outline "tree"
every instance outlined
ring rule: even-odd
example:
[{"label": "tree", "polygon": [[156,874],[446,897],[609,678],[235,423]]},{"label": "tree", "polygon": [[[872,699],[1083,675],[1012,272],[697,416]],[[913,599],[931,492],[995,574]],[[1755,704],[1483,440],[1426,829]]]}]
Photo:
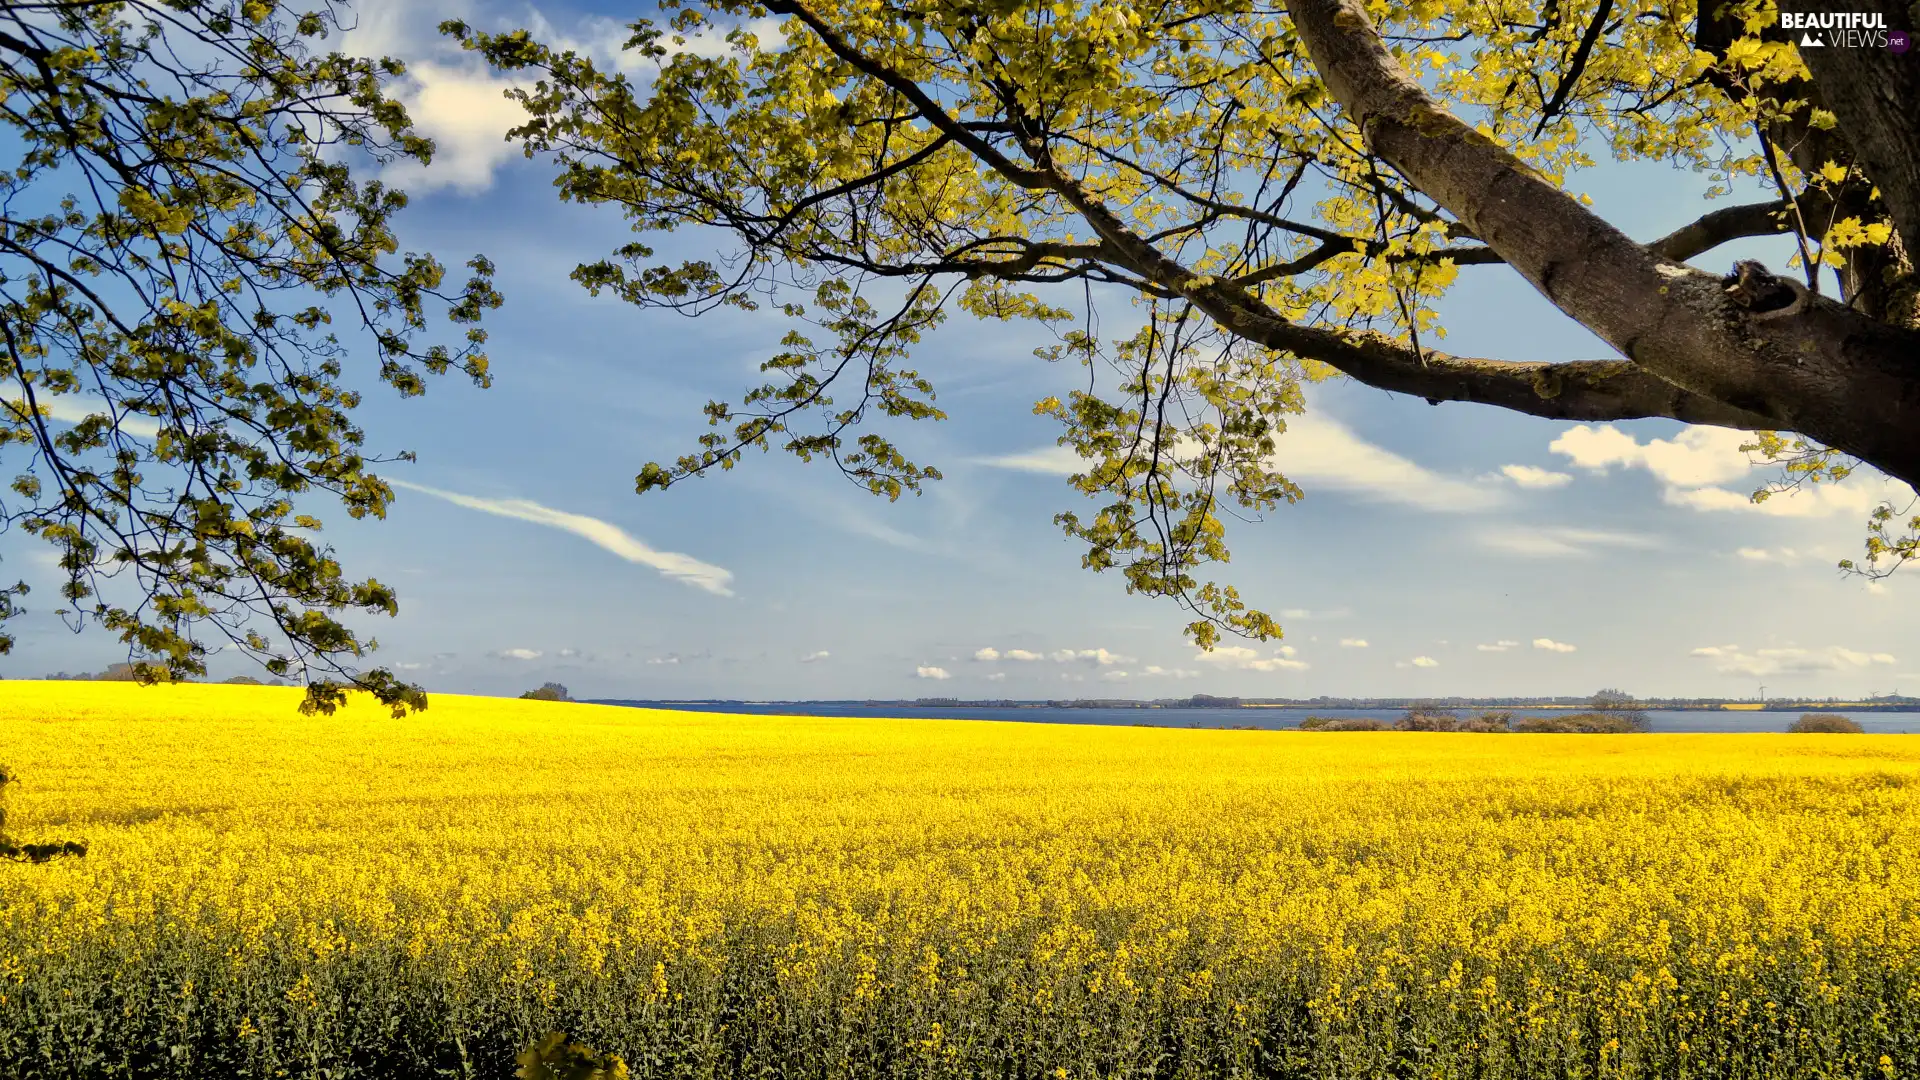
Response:
[{"label": "tree", "polygon": [[[144,681],[204,674],[208,631],[262,661],[273,675],[298,674],[310,684],[305,709],[331,710],[351,683],[397,709],[425,703],[422,693],[382,669],[353,673],[347,667],[374,647],[335,617],[345,611],[394,614],[397,599],[385,584],[348,578],[318,533],[312,502],[331,495],[351,518],[382,517],[393,492],[375,473],[351,414],[361,397],[342,382],[352,352],[378,359],[378,377],[404,396],[424,392],[427,376],[455,369],[486,385],[481,314],[499,304],[485,259],[474,257],[465,286],[448,289],[444,267],[430,256],[397,252],[392,220],[407,198],[363,173],[400,157],[427,161],[432,150],[384,88],[402,67],[314,49],[340,22],[332,3],[308,14],[283,13],[275,0],[11,0],[0,13],[0,123],[6,134],[0,189],[0,449],[18,469],[0,519],[54,544],[65,576],[61,614],[76,628],[95,623],[119,634]],[[429,318],[441,308],[459,330],[453,345],[429,340]],[[0,594],[0,620],[15,614],[24,583]]]},{"label": "tree", "polygon": [[570,693],[565,686],[556,682],[545,682],[539,688],[525,692],[519,696],[523,699],[553,701],[571,701]]},{"label": "tree", "polygon": [[[634,22],[626,59],[659,66],[646,87],[523,33],[485,34],[453,21],[443,28],[518,80],[529,121],[514,132],[528,153],[555,161],[562,199],[620,208],[643,235],[699,226],[730,241],[723,258],[661,262],[640,238],[573,272],[588,290],[683,313],[774,304],[796,324],[757,389],[706,408],[713,430],[673,465],[648,464],[636,478],[642,493],[737,463],[749,446],[828,458],[862,486],[893,499],[940,474],[909,459],[871,420],[940,418],[930,383],[906,365],[910,348],[954,306],[980,318],[1035,320],[1057,336],[1038,356],[1088,365],[1089,389],[1038,403],[1088,463],[1071,483],[1102,506],[1057,517],[1095,571],[1121,567],[1129,590],[1175,597],[1197,615],[1188,632],[1206,646],[1224,629],[1266,637],[1278,628],[1230,588],[1195,575],[1228,555],[1222,518],[1299,498],[1269,457],[1305,382],[1341,374],[1389,391],[1583,422],[1655,417],[1755,431],[1753,451],[1785,464],[1782,484],[1833,481],[1860,462],[1920,485],[1920,284],[1912,259],[1920,240],[1920,65],[1885,48],[1796,50],[1769,0],[1507,0],[1457,5],[1431,0],[1128,0],[704,0],[675,4],[670,23]],[[1460,275],[1505,264],[1619,354],[1569,363],[1447,355],[1433,303]],[[1592,151],[1674,161],[1711,174],[1725,194],[1737,179],[1762,178],[1778,198],[1715,209],[1667,237],[1630,239],[1564,188]],[[1798,277],[1746,261],[1719,275],[1686,264],[1735,238],[1786,233],[1798,243]],[[1095,289],[1133,293],[1148,314],[1138,334],[1103,342],[1094,321]],[[1880,573],[1916,553],[1889,506],[1872,522],[1865,572]],[[688,33],[732,24],[728,56],[678,48]],[[745,20],[779,15],[784,42],[761,42]],[[1893,28],[1906,18],[1892,0],[1867,2]],[[1076,287],[1071,305],[1042,298],[1048,285]]]}]

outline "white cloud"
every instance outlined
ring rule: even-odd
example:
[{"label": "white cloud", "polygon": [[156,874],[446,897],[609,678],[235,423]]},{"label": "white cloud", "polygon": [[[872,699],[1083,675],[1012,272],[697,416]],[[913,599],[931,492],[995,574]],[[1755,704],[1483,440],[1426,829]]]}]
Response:
[{"label": "white cloud", "polygon": [[1295,619],[1308,619],[1312,618],[1313,614],[1310,609],[1294,608],[1284,609],[1279,613],[1282,618]]},{"label": "white cloud", "polygon": [[1865,514],[1886,499],[1890,482],[1874,485],[1870,479],[1858,481],[1850,479],[1836,483],[1803,484],[1796,489],[1771,494],[1764,500],[1755,503],[1750,494],[1719,487],[1689,489],[1667,488],[1662,499],[1669,504],[1698,510],[1744,512],[1781,517],[1823,517],[1842,513]]},{"label": "white cloud", "polygon": [[1169,669],[1156,665],[1149,665],[1143,669],[1142,674],[1146,676],[1172,678],[1178,680],[1201,677],[1202,672],[1196,670],[1176,668]]},{"label": "white cloud", "polygon": [[1058,663],[1088,662],[1096,666],[1105,667],[1132,662],[1133,658],[1117,655],[1103,648],[1077,650],[1069,649],[1057,650],[1051,654],[1051,659]]},{"label": "white cloud", "polygon": [[680,663],[682,658],[675,654],[670,654],[662,656],[654,657],[647,660],[646,663],[650,665],[676,665]]},{"label": "white cloud", "polygon": [[1501,466],[1500,472],[1520,488],[1532,490],[1546,490],[1561,487],[1571,482],[1573,478],[1570,474],[1548,470],[1533,466],[1516,464]]},{"label": "white cloud", "polygon": [[1550,638],[1540,637],[1532,640],[1532,647],[1536,650],[1547,651],[1559,653],[1569,653],[1577,651],[1577,647],[1571,644],[1556,641]]},{"label": "white cloud", "polygon": [[999,659],[1000,654],[997,649],[990,647],[984,647],[977,650],[972,656],[975,661],[989,662]]},{"label": "white cloud", "polygon": [[576,649],[569,647],[557,650],[555,655],[561,658],[578,658],[582,654]]},{"label": "white cloud", "polygon": [[1642,444],[1632,436],[1611,426],[1575,425],[1553,441],[1549,448],[1584,468],[1601,472],[1613,466],[1645,469],[1663,483],[1663,502],[1700,511],[1743,512],[1771,516],[1804,518],[1866,513],[1886,499],[1897,497],[1905,488],[1867,467],[1839,482],[1808,483],[1754,502],[1750,490],[1735,490],[1721,485],[1750,476],[1755,469],[1767,467],[1767,463],[1755,461],[1739,448],[1752,437],[1747,432],[1709,427],[1689,427],[1670,440],[1655,439]]},{"label": "white cloud", "polygon": [[1267,672],[1286,670],[1306,670],[1310,667],[1308,663],[1290,658],[1292,651],[1291,647],[1283,647],[1272,657],[1262,657],[1257,650],[1243,646],[1221,646],[1195,656],[1194,660],[1226,668]]},{"label": "white cloud", "polygon": [[1276,440],[1274,463],[1283,474],[1302,485],[1317,484],[1370,500],[1399,503],[1431,511],[1476,511],[1501,504],[1505,499],[1499,489],[1439,474],[1359,437],[1339,422],[1319,413],[1287,418],[1287,431]]},{"label": "white cloud", "polygon": [[500,658],[525,661],[531,661],[539,658],[543,655],[541,651],[520,647],[499,650],[494,655]]},{"label": "white cloud", "polygon": [[[1287,477],[1309,488],[1316,486],[1351,494],[1366,500],[1398,503],[1432,511],[1475,511],[1499,505],[1507,498],[1499,488],[1443,475],[1366,441],[1337,421],[1318,413],[1287,417],[1287,430],[1277,440],[1272,464]],[[1063,446],[975,459],[976,464],[997,468],[1053,475],[1069,475],[1086,469],[1088,462]]]},{"label": "white cloud", "polygon": [[1686,428],[1671,440],[1654,439],[1644,444],[1614,426],[1574,425],[1548,445],[1550,450],[1568,457],[1576,466],[1600,472],[1613,466],[1645,468],[1664,483],[1677,487],[1698,487],[1746,477],[1754,465],[1738,447],[1752,438],[1748,433],[1724,428],[1696,426]]},{"label": "white cloud", "polygon": [[950,673],[939,666],[922,666],[916,667],[916,677],[923,679],[936,680],[945,680],[951,678]]},{"label": "white cloud", "polygon": [[1861,670],[1896,664],[1896,657],[1887,653],[1867,653],[1836,646],[1814,649],[1794,647],[1756,649],[1750,652],[1734,645],[1700,647],[1690,651],[1691,656],[1710,660],[1719,673],[1758,676],[1809,674],[1824,672]]},{"label": "white cloud", "polygon": [[829,659],[832,654],[826,650],[819,650],[807,654],[802,657],[800,663],[813,663]]},{"label": "white cloud", "polygon": [[1032,662],[1045,659],[1040,653],[1022,649],[1010,649],[1003,654],[1006,659],[1022,662]]},{"label": "white cloud", "polygon": [[[358,6],[353,28],[342,36],[338,46],[348,54],[367,57],[393,56],[406,62],[406,73],[390,89],[404,105],[417,130],[435,141],[435,152],[428,166],[406,158],[388,168],[384,178],[415,193],[444,187],[472,194],[490,187],[495,170],[509,159],[522,157],[519,145],[506,141],[506,132],[530,118],[522,105],[503,96],[507,90],[531,83],[497,75],[484,62],[438,31],[437,24],[448,17],[483,22],[473,0],[410,0],[406,3],[371,3]],[[560,50],[570,49],[593,58],[607,69],[650,80],[655,63],[620,49],[632,32],[617,20],[601,17],[584,19],[577,33],[568,34],[534,11],[514,16],[515,22],[531,22],[534,36]],[[724,38],[733,25],[710,26],[676,44],[671,33],[659,43],[670,54],[684,52],[705,57],[723,56],[731,47]],[[762,18],[746,25],[767,49],[784,45],[777,18]]]},{"label": "white cloud", "polygon": [[[36,403],[43,408],[48,419],[67,425],[77,424],[92,415],[105,413],[111,415],[106,401],[86,395],[63,395],[49,394],[43,388],[35,392]],[[143,415],[122,413],[116,423],[117,430],[126,435],[141,439],[155,439],[159,432],[159,425],[151,418]],[[14,416],[23,418],[28,415],[24,398],[12,398],[0,403]]]},{"label": "white cloud", "polygon": [[1504,652],[1519,645],[1519,641],[1505,640],[1500,640],[1490,644],[1479,644],[1475,645],[1476,650],[1484,652]]},{"label": "white cloud", "polygon": [[1004,681],[1007,677],[1005,672],[994,672],[986,675],[987,681]]},{"label": "white cloud", "polygon": [[592,517],[560,511],[528,500],[478,498],[398,480],[388,480],[393,486],[426,494],[481,512],[531,522],[575,534],[627,561],[651,567],[667,577],[717,595],[732,596],[730,571],[681,553],[657,551],[613,524]]},{"label": "white cloud", "polygon": [[1341,647],[1350,648],[1370,648],[1369,643],[1366,639],[1356,638],[1342,638],[1339,643]]},{"label": "white cloud", "polygon": [[1434,668],[1439,666],[1439,661],[1429,656],[1415,656],[1408,662],[1411,666],[1421,668]]},{"label": "white cloud", "polygon": [[1592,555],[1600,548],[1630,548],[1643,549],[1658,546],[1655,539],[1639,534],[1614,531],[1555,526],[1531,527],[1509,525],[1484,531],[1480,535],[1481,545],[1506,553],[1529,557],[1584,557]]},{"label": "white cloud", "polygon": [[1120,670],[1113,670],[1111,671],[1103,672],[1100,677],[1104,681],[1117,682],[1127,680],[1129,677],[1128,672]]},{"label": "white cloud", "polygon": [[1756,562],[1790,562],[1798,559],[1797,552],[1791,548],[1769,549],[1749,547],[1742,547],[1736,550],[1735,555],[1744,560]]}]

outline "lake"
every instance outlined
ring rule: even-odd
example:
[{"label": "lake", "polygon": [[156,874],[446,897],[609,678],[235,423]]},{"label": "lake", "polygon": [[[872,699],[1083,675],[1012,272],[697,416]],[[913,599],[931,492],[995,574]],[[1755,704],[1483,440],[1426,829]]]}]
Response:
[{"label": "lake", "polygon": [[[949,719],[1206,729],[1237,728],[1280,730],[1295,728],[1308,716],[1369,717],[1390,724],[1404,714],[1402,709],[1236,708],[1232,709],[1159,708],[1151,709],[1030,707],[1025,708],[880,706],[838,703],[731,703],[600,700],[598,704],[759,715],[794,715],[861,718]],[[1654,732],[1690,733],[1783,732],[1805,709],[1772,711],[1719,711],[1647,710]],[[1920,712],[1853,712],[1834,710],[1855,720],[1869,733],[1920,733]],[[1529,715],[1567,715],[1579,709],[1510,709],[1516,719]],[[1458,710],[1461,716],[1471,715],[1472,710]]]}]

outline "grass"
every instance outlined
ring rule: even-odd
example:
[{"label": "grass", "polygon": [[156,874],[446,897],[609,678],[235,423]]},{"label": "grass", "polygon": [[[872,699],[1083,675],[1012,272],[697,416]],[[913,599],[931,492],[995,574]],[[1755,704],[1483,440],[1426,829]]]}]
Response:
[{"label": "grass", "polygon": [[397,721],[366,705],[327,719],[297,716],[292,689],[0,683],[0,756],[21,779],[7,827],[18,840],[85,839],[86,857],[0,869],[0,1073],[12,1077],[506,1077],[527,1040],[553,1028],[621,1057],[641,1077],[1314,1077],[1888,1077],[1920,1074],[1920,742],[1895,736],[1331,734],[733,716],[437,695],[429,712]]}]

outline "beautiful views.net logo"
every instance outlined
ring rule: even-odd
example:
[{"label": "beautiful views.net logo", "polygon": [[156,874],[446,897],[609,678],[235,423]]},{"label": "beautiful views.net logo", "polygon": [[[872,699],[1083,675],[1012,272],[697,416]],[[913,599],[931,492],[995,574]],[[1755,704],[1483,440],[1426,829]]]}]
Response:
[{"label": "beautiful views.net logo", "polygon": [[1905,53],[1911,46],[1911,32],[1887,28],[1885,13],[1873,12],[1781,12],[1778,23],[1783,29],[1801,32],[1797,44],[1801,47],[1887,48],[1897,53]]}]

